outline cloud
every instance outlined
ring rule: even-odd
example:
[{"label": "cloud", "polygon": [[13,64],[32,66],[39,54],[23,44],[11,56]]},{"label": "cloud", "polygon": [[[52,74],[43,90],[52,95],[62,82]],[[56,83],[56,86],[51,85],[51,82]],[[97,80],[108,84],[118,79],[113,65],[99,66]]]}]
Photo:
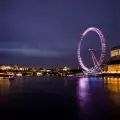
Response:
[{"label": "cloud", "polygon": [[48,46],[44,44],[40,44],[32,43],[33,42],[29,43],[15,42],[0,42],[0,53],[10,55],[28,56],[37,57],[58,57],[67,56],[71,56],[71,54],[75,54],[76,52],[77,51],[73,48],[69,48],[64,46],[61,47],[55,44],[57,46],[50,47],[52,46]]},{"label": "cloud", "polygon": [[34,56],[38,57],[36,56],[41,57],[55,57],[59,56],[59,52],[54,50],[45,50],[37,49],[33,49],[27,48],[29,49],[25,49],[17,48],[19,49],[15,48],[11,49],[13,48],[9,49],[0,49],[0,52],[6,52],[14,54],[18,54],[22,55],[20,54],[27,56]]},{"label": "cloud", "polygon": [[28,56],[37,57],[57,57],[68,56],[72,54],[72,51],[70,54],[69,50],[61,49],[40,49],[36,48],[38,49],[32,48],[2,48],[1,47],[0,52],[9,54],[18,55]]}]

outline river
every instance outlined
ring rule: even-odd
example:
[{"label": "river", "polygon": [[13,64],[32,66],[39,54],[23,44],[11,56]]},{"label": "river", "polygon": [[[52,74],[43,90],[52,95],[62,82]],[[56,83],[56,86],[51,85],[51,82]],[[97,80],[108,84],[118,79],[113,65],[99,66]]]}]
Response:
[{"label": "river", "polygon": [[76,120],[119,120],[120,118],[120,78],[107,77],[103,78],[87,78],[57,77],[31,77],[27,76],[29,77],[18,77],[14,80],[8,81],[10,80],[0,80],[0,114],[1,118],[6,119],[35,119],[33,120],[39,119],[44,120],[48,119],[53,120],[53,119],[57,120],[59,119],[63,120],[64,119],[69,120],[67,119]]}]

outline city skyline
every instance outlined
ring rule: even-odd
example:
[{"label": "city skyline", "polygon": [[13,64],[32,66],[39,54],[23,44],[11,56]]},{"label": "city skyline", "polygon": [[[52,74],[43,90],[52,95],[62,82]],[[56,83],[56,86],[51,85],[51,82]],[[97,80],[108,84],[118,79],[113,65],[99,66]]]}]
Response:
[{"label": "city skyline", "polygon": [[[85,29],[89,27],[94,26],[98,27],[103,33],[105,37],[107,46],[107,53],[106,60],[108,59],[109,49],[116,45],[120,45],[120,37],[119,33],[120,27],[120,22],[119,24],[120,17],[119,15],[120,9],[119,7],[120,1],[100,0],[102,1],[96,0],[91,0],[90,2],[86,0],[82,1],[72,0],[51,0],[51,2],[48,0],[44,1],[32,0],[23,0],[19,1],[15,0],[7,1],[9,0],[0,0],[1,6],[0,14],[2,19],[0,21],[1,26],[0,29],[0,51],[1,61],[0,63],[5,65],[12,64],[18,64],[28,66],[33,66],[48,67],[52,68],[57,67],[62,67],[66,65],[72,67],[77,67],[78,65],[77,57],[76,53],[77,49],[77,45],[80,39],[80,35]],[[86,59],[86,63],[91,64],[91,59],[87,50],[88,48],[96,46],[98,50],[100,46],[100,41],[98,36],[94,32],[90,32],[85,38],[83,53],[83,58]],[[97,56],[99,56],[99,49],[97,53]]]}]

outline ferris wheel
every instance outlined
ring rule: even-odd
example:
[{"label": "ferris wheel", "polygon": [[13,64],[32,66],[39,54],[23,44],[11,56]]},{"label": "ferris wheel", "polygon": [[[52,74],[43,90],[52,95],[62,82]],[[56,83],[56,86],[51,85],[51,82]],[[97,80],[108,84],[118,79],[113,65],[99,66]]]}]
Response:
[{"label": "ferris wheel", "polygon": [[[105,55],[106,47],[104,35],[102,33],[98,28],[94,27],[90,27],[86,29],[81,36],[81,39],[79,43],[78,44],[78,48],[77,53],[78,61],[80,65],[82,68],[83,69],[87,72],[98,71],[102,68],[100,67],[103,62]],[[96,32],[99,36],[101,43],[101,53],[98,61],[97,58],[96,58],[94,53],[95,49],[87,49],[90,51],[92,59],[94,65],[90,68],[86,67],[83,62],[81,55],[82,49],[81,50],[82,43],[84,40],[85,35],[89,32],[91,31]]]}]

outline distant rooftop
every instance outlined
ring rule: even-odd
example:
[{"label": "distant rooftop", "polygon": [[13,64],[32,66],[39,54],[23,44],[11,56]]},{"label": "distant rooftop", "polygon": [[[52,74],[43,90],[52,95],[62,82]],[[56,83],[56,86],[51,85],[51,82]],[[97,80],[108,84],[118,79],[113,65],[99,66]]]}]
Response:
[{"label": "distant rooftop", "polygon": [[111,50],[120,49],[120,46],[114,46],[116,47],[111,48]]},{"label": "distant rooftop", "polygon": [[109,60],[108,63],[108,65],[119,64],[120,64],[120,60],[116,59],[116,61],[114,58],[113,60]]}]

